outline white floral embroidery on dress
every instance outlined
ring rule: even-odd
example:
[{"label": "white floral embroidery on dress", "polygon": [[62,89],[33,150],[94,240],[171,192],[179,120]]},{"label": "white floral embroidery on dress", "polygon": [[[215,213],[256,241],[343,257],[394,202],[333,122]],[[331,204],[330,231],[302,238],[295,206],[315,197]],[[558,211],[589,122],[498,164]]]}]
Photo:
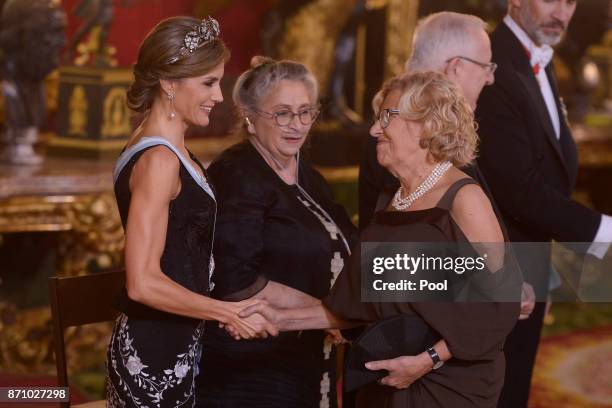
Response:
[{"label": "white floral embroidery on dress", "polygon": [[[337,241],[339,236],[343,234],[334,221],[308,194],[303,191],[304,197],[298,196],[298,200],[320,221],[322,225],[329,234],[332,240]],[[334,283],[344,266],[344,259],[339,251],[335,251],[330,262],[330,273],[331,271],[330,288]],[[322,376],[320,389],[321,393],[320,408],[328,408],[330,405],[329,393],[331,389],[330,384],[330,375],[326,370]],[[323,344],[323,352],[325,361],[330,359],[334,344],[326,335]],[[343,239],[345,246],[349,250],[345,240]]]},{"label": "white floral embroidery on dress", "polygon": [[329,408],[330,404],[329,395],[331,384],[329,376],[328,372],[324,373],[323,377],[320,383],[320,390],[322,397],[321,402],[320,400],[319,407],[322,408]]},{"label": "white floral embroidery on dress", "polygon": [[121,399],[117,391],[113,385],[112,382],[107,379],[106,384],[106,395],[107,407],[116,408],[125,408],[126,406],[125,402]]},{"label": "white floral embroidery on dress", "polygon": [[333,286],[344,266],[344,260],[341,255],[340,251],[336,251],[333,258],[332,258],[330,267],[332,272],[331,287],[333,287]]},{"label": "white floral embroidery on dress", "polygon": [[310,204],[307,200],[302,198],[298,196],[298,198],[306,208],[307,208],[317,217],[324,227],[329,234],[332,240],[338,240],[339,229],[333,221],[327,219],[312,208]]},{"label": "white floral embroidery on dress", "polygon": [[215,266],[214,256],[213,256],[212,252],[211,252],[209,264],[209,274],[208,278],[209,288],[209,293],[212,292],[215,286],[214,282],[212,278],[214,272]]},{"label": "white floral embroidery on dress", "polygon": [[[192,336],[192,341],[185,352],[177,355],[177,361],[172,369],[164,369],[161,375],[154,376],[146,370],[149,366],[143,363],[133,345],[133,340],[129,332],[128,317],[124,314],[120,314],[110,344],[110,364],[119,379],[119,385],[122,389],[122,394],[130,397],[132,405],[141,408],[148,408],[133,391],[129,386],[135,384],[152,399],[148,400],[157,407],[161,407],[165,391],[182,383],[189,371],[195,369],[201,353],[200,342],[204,327],[204,322],[199,323]],[[110,380],[107,378],[107,406],[111,408],[126,406],[126,402],[122,400],[120,394]],[[184,399],[175,401],[173,407],[183,406],[193,395],[195,374],[191,378],[191,383],[189,391],[184,393]],[[118,369],[119,363],[125,367],[132,378],[129,385],[122,377]],[[115,354],[119,350],[119,355]]]},{"label": "white floral embroidery on dress", "polygon": [[132,376],[140,374],[143,368],[147,368],[148,366],[142,364],[139,357],[135,354],[134,355],[130,355],[126,364],[126,367]]}]

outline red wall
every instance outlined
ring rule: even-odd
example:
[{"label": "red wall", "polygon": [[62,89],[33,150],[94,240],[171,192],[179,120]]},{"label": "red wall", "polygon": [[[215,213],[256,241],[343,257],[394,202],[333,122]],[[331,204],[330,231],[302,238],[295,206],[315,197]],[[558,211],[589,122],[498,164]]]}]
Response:
[{"label": "red wall", "polygon": [[232,56],[230,61],[225,70],[231,74],[237,74],[249,68],[249,64],[251,57],[261,53],[260,30],[261,20],[266,12],[270,7],[271,0],[235,0],[231,6],[223,10],[215,16],[219,20],[222,33],[222,37],[232,52]]},{"label": "red wall", "polygon": [[[108,43],[118,48],[116,57],[120,66],[129,66],[135,62],[138,46],[149,30],[162,19],[172,16],[181,15],[193,15],[196,0],[127,0],[134,5],[127,7],[123,6],[124,0],[115,0],[114,19],[109,35]],[[259,29],[262,16],[269,8],[270,0],[236,0],[229,6],[219,12],[215,16],[220,22],[223,38],[232,51],[232,59],[226,69],[228,73],[237,73],[247,68],[251,56],[260,53],[260,42]],[[63,0],[63,5],[68,15],[69,24],[67,30],[68,39],[75,32],[81,21],[79,17],[75,16],[73,10],[80,0]]]}]

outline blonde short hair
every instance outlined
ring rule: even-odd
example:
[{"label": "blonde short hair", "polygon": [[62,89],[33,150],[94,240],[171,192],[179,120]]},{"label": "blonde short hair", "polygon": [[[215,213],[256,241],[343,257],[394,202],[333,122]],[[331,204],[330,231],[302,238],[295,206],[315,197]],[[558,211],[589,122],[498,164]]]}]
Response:
[{"label": "blonde short hair", "polygon": [[420,147],[427,150],[436,161],[449,161],[454,165],[460,167],[468,164],[476,158],[478,138],[473,111],[456,85],[441,73],[430,71],[416,71],[393,78],[387,81],[373,99],[373,108],[377,115],[385,98],[393,91],[399,91],[401,95],[398,104],[399,116],[405,120],[415,121],[423,125],[423,129],[420,140]]}]

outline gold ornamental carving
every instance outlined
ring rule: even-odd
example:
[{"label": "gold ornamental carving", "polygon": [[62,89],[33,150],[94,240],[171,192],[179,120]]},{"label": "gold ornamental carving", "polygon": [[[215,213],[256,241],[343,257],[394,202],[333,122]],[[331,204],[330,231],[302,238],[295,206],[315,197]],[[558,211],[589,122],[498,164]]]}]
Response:
[{"label": "gold ornamental carving", "polygon": [[105,138],[125,136],[131,133],[130,114],[127,105],[126,89],[123,87],[112,87],[108,93],[104,101],[104,112],[101,136]]},{"label": "gold ornamental carving", "polygon": [[75,85],[69,100],[69,134],[73,135],[86,136],[87,117],[88,109],[88,104],[85,89],[82,85]]},{"label": "gold ornamental carving", "polygon": [[418,19],[418,12],[419,0],[388,0],[387,5],[387,28],[385,46],[386,54],[385,69],[385,78],[389,78],[396,75],[401,74],[404,70],[405,61],[409,58],[411,51],[412,40]]},{"label": "gold ornamental carving", "polygon": [[85,274],[92,266],[96,269],[107,269],[121,266],[123,262],[124,233],[113,193],[99,193],[90,195],[45,196],[19,197],[0,202],[0,233],[31,232],[48,232],[55,231],[61,233],[57,271],[56,275],[71,276]]},{"label": "gold ornamental carving", "polygon": [[93,27],[87,40],[78,44],[76,50],[78,54],[74,59],[74,64],[77,66],[86,66],[87,64],[96,62],[96,57],[100,58],[102,63],[107,66],[112,67],[118,66],[118,61],[115,57],[117,51],[116,47],[100,43],[100,38],[102,29],[100,25]]},{"label": "gold ornamental carving", "polygon": [[88,197],[74,202],[69,211],[69,217],[71,224],[71,231],[63,233],[59,249],[60,257],[57,274],[66,276],[73,275],[85,274],[93,263],[97,269],[107,269],[120,266],[123,262],[124,234],[114,197],[110,192]]},{"label": "gold ornamental carving", "polygon": [[321,89],[327,89],[332,69],[334,54],[335,41],[347,20],[354,5],[355,1],[319,0],[315,0],[300,9],[298,13],[285,22],[286,30],[279,48],[281,58],[298,61],[308,66],[318,80]]},{"label": "gold ornamental carving", "polygon": [[[52,336],[51,315],[49,307],[20,310],[10,303],[0,302],[0,366],[6,371],[16,373],[34,373],[38,375],[45,374],[54,377],[56,372],[52,347]],[[107,322],[97,324],[68,328],[65,333],[65,343],[69,374],[80,370],[89,370],[98,366],[107,346],[112,328],[112,323]],[[78,355],[82,358],[69,358]]]},{"label": "gold ornamental carving", "polygon": [[23,311],[18,309],[12,304],[5,302],[0,302],[0,367],[10,372],[35,372],[39,373],[49,371],[52,351],[50,340],[52,337],[49,308],[41,308]]},{"label": "gold ornamental carving", "polygon": [[[296,15],[288,19],[285,23],[286,30],[279,48],[280,57],[301,62],[308,66],[318,80],[321,89],[327,89],[333,68],[335,44],[339,34],[348,20],[357,1],[315,0],[300,9]],[[384,74],[386,78],[403,73],[405,61],[410,57],[412,39],[418,19],[419,0],[365,0],[368,10],[386,8],[385,60]],[[357,111],[362,111],[365,104],[362,98],[365,87],[365,27],[362,23],[357,33],[356,68],[356,99]]]},{"label": "gold ornamental carving", "polygon": [[[14,197],[0,202],[0,233],[46,231],[56,231],[60,233],[56,274],[65,276],[85,274],[92,270],[108,269],[121,266],[123,262],[124,234],[113,194],[109,192],[82,195]],[[50,316],[50,311],[48,307],[20,310],[10,303],[0,301],[0,366],[9,371],[17,372],[54,373]],[[68,349],[67,355],[75,355],[77,351],[94,349],[97,353],[104,350],[110,329],[108,325],[94,326],[68,329],[67,334],[66,345]],[[79,369],[72,362],[71,369]]]}]

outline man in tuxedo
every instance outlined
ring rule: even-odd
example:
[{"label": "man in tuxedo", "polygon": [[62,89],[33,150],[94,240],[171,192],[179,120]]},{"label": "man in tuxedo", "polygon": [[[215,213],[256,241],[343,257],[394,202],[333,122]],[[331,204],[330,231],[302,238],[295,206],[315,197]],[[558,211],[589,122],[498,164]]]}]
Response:
[{"label": "man in tuxedo", "polygon": [[576,8],[576,0],[509,0],[507,15],[491,35],[493,61],[498,65],[494,84],[483,91],[479,99],[476,114],[481,142],[478,162],[502,215],[510,240],[514,242],[538,242],[529,246],[534,251],[518,258],[525,278],[535,289],[538,302],[529,319],[519,321],[506,342],[506,378],[498,407],[522,408],[527,406],[531,379],[545,308],[550,269],[550,243],[553,239],[562,242],[610,242],[612,238],[612,219],[588,208],[571,199],[578,167],[576,146],[567,122],[564,104],[559,95],[552,63],[553,47],[561,40]]},{"label": "man in tuxedo", "polygon": [[[482,88],[494,82],[495,64],[491,63],[490,41],[486,32],[487,23],[475,16],[450,12],[439,12],[428,16],[420,21],[415,31],[411,56],[406,63],[406,70],[429,70],[441,72],[460,87],[465,97],[474,109]],[[359,178],[359,222],[360,228],[366,227],[373,216],[380,192],[387,191],[393,193],[399,188],[399,181],[376,161],[376,139],[368,136],[363,150]],[[488,189],[480,172],[476,166],[469,166],[463,170],[480,183],[484,191],[489,194]]]}]

